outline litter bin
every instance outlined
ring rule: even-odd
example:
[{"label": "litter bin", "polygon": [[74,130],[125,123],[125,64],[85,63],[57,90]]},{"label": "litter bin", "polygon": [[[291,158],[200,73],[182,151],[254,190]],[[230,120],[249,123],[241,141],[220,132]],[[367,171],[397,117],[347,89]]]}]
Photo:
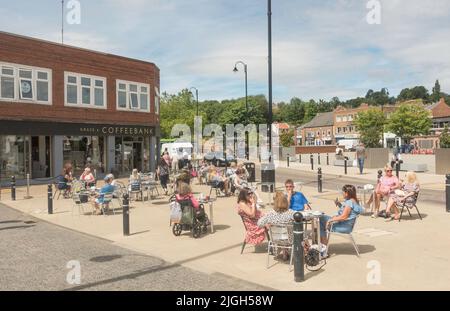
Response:
[{"label": "litter bin", "polygon": [[[265,164],[261,164],[261,182],[263,183],[261,187],[262,192],[274,192],[275,180],[275,165],[271,163],[267,163]],[[271,185],[263,184],[265,183],[272,183]]]},{"label": "litter bin", "polygon": [[255,163],[251,162],[246,162],[245,164],[244,162],[244,167],[245,167],[249,174],[247,181],[252,183],[255,182],[256,178],[256,172]]}]

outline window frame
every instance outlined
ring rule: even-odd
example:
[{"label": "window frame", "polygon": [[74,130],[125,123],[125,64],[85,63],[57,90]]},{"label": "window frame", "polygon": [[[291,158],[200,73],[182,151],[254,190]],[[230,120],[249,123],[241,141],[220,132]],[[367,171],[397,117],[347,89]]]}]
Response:
[{"label": "window frame", "polygon": [[[48,68],[39,67],[13,63],[4,62],[0,61],[0,78],[5,76],[6,77],[13,78],[14,82],[14,94],[13,98],[5,98],[1,97],[1,79],[0,82],[0,102],[15,103],[39,104],[44,105],[52,105],[53,84],[52,69]],[[39,81],[48,83],[47,89],[48,93],[48,97],[47,101],[38,100],[37,95],[37,82]],[[21,89],[21,82],[22,80],[31,82],[32,92],[32,98],[22,98]],[[20,70],[31,71],[31,78],[24,78],[20,77]],[[7,75],[2,73],[2,68],[4,67],[13,70],[13,75]],[[39,79],[38,74],[39,72],[47,74],[47,80]]]},{"label": "window frame", "polygon": [[[96,109],[107,110],[107,78],[105,77],[98,76],[80,73],[65,71],[64,74],[64,106],[66,107],[81,108]],[[89,88],[90,92],[90,103],[88,104],[83,103],[82,93],[83,89],[88,87],[81,84],[82,78],[90,78],[90,84]],[[101,89],[101,87],[96,87],[96,80],[102,81],[103,85],[103,105],[99,106],[95,105],[95,93],[96,89]],[[68,103],[68,95],[67,86],[70,85],[76,85],[77,89],[77,103]],[[76,84],[67,82],[69,76],[77,78]]]},{"label": "window frame", "polygon": [[[144,83],[139,82],[116,79],[116,89],[115,93],[116,95],[116,110],[119,111],[140,112],[141,113],[150,113],[151,111],[150,88],[150,84]],[[119,92],[126,92],[126,107],[119,107]],[[141,109],[141,95],[143,94],[147,95],[147,109]],[[137,97],[137,108],[131,108],[131,95],[136,93]],[[137,92],[129,90],[131,85],[137,85]],[[125,84],[125,90],[119,89],[119,84]],[[142,92],[142,87],[144,87],[148,90],[146,92]]]}]

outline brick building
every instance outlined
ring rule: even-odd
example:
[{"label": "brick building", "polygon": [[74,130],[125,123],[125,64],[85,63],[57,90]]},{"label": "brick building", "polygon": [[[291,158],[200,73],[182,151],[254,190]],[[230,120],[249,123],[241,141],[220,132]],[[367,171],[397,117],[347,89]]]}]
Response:
[{"label": "brick building", "polygon": [[333,112],[327,112],[325,113],[319,113],[309,122],[300,127],[297,132],[302,133],[299,138],[297,134],[297,143],[301,140],[303,145],[310,146],[327,145],[331,145],[335,143],[333,132]]},{"label": "brick building", "polygon": [[7,33],[0,32],[0,173],[2,177],[14,175],[18,178],[24,178],[28,172],[32,178],[44,178],[59,175],[65,162],[71,162],[77,175],[88,163],[100,174],[112,171],[121,174],[128,174],[134,168],[144,171],[154,170],[159,140],[159,70],[156,64]]}]

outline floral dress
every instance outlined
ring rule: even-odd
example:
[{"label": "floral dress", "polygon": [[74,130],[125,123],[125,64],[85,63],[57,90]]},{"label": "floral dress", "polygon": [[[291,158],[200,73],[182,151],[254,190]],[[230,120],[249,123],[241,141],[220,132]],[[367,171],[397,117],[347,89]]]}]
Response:
[{"label": "floral dress", "polygon": [[[407,195],[413,192],[417,193],[421,190],[419,184],[415,183],[406,183],[402,185],[401,190],[405,192],[406,196]],[[413,195],[406,198],[405,202],[405,206],[409,208],[414,207],[412,206],[416,203],[415,200],[415,195],[414,197]],[[405,196],[400,196],[396,194],[393,194],[392,197],[396,204],[401,206],[404,202],[400,202],[404,197]]]},{"label": "floral dress", "polygon": [[238,208],[238,213],[242,218],[244,225],[246,229],[246,234],[245,241],[247,244],[256,245],[261,244],[265,239],[265,229],[259,227],[257,223],[259,219],[262,216],[260,211],[256,210],[255,217],[251,217],[246,214],[238,204],[237,210]]}]

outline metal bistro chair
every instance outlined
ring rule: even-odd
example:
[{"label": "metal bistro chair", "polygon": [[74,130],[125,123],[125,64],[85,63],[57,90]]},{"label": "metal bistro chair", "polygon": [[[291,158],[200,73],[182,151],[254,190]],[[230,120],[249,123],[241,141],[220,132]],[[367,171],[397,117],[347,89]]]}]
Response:
[{"label": "metal bistro chair", "polygon": [[415,193],[413,196],[413,202],[402,202],[404,203],[400,206],[398,207],[401,207],[401,211],[399,219],[399,223],[401,221],[404,210],[406,208],[410,217],[412,218],[412,216],[410,210],[411,209],[414,207],[416,210],[418,214],[420,219],[423,220],[421,215],[419,211],[417,206],[417,202],[419,194],[420,193],[416,192]]},{"label": "metal bistro chair", "polygon": [[142,202],[143,198],[143,190],[142,183],[140,182],[138,183],[133,183],[129,184],[130,202],[132,199],[132,198],[136,197],[136,201],[138,198],[139,197]]},{"label": "metal bistro chair", "polygon": [[271,225],[269,228],[269,235],[270,239],[268,243],[267,258],[267,270],[270,266],[270,256],[271,252],[276,255],[278,253],[278,249],[287,249],[290,253],[290,258],[289,271],[291,271],[292,264],[293,258],[293,224],[284,224],[282,225]]},{"label": "metal bistro chair", "polygon": [[336,222],[332,222],[329,231],[327,232],[328,248],[329,249],[331,235],[340,236],[345,238],[349,240],[352,244],[356,252],[358,257],[360,257],[360,254],[359,249],[352,234],[354,228],[357,220],[359,216],[357,216],[354,220],[351,232],[349,233],[345,233],[333,232],[332,230],[335,223],[336,225]]},{"label": "metal bistro chair", "polygon": [[126,185],[119,181],[115,181],[115,185],[114,186],[115,188],[113,194],[113,198],[117,200],[119,204],[119,205],[122,209],[123,204],[122,199],[125,193],[126,194],[128,193]]},{"label": "metal bistro chair", "polygon": [[101,196],[103,196],[103,200],[100,204],[101,209],[103,214],[104,215],[106,216],[108,211],[111,209],[112,210],[114,215],[115,215],[115,212],[112,200],[113,200],[113,193],[106,193]]},{"label": "metal bistro chair", "polygon": [[80,216],[82,211],[83,215],[85,214],[84,205],[88,203],[89,201],[89,197],[90,193],[84,190],[80,190],[82,191],[73,192],[72,197],[73,202],[72,209],[72,217],[74,214],[74,209],[78,207],[78,215]]}]

